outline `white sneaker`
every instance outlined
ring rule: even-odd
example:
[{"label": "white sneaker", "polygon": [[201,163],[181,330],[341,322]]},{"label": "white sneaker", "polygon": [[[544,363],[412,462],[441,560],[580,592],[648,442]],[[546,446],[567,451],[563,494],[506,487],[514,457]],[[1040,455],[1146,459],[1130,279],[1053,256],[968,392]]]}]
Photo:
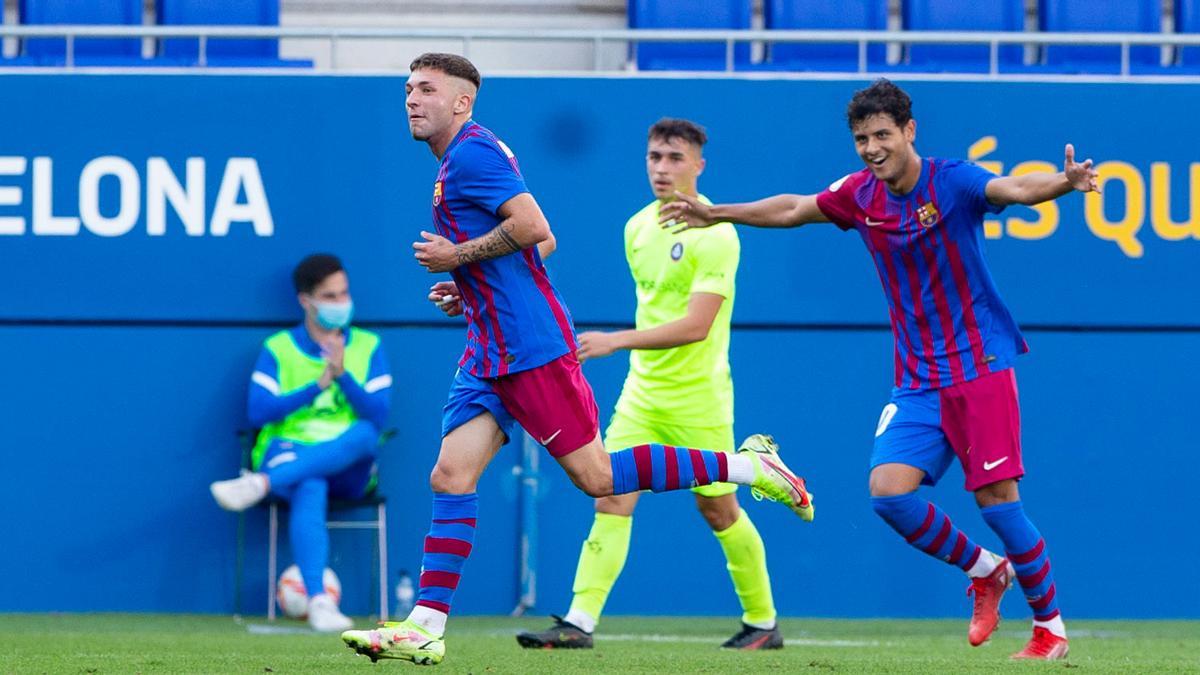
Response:
[{"label": "white sneaker", "polygon": [[341,613],[332,597],[324,592],[309,599],[307,615],[310,627],[319,632],[340,632],[350,629],[353,625],[353,620]]},{"label": "white sneaker", "polygon": [[265,475],[243,469],[238,478],[214,482],[210,484],[210,492],[217,503],[224,509],[231,511],[240,512],[256,504],[268,494],[268,483]]}]

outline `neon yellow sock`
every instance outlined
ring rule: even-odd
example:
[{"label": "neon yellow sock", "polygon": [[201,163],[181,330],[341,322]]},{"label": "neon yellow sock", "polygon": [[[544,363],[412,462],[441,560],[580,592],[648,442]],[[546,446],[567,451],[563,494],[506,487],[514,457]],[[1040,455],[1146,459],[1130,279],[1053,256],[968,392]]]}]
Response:
[{"label": "neon yellow sock", "polygon": [[767,627],[774,624],[776,615],[767,567],[763,540],[746,512],[742,510],[734,524],[722,531],[714,532],[727,558],[727,567],[743,609],[743,623]]},{"label": "neon yellow sock", "polygon": [[571,606],[572,611],[580,611],[598,621],[608,596],[623,568],[628,554],[632,527],[632,517],[597,512],[588,538],[583,544],[573,587],[574,596]]}]

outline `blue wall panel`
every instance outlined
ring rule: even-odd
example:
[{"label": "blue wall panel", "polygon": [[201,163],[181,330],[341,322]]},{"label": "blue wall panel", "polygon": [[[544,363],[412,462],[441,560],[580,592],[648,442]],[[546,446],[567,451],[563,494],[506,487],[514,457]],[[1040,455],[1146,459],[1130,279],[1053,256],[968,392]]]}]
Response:
[{"label": "blue wall panel", "polygon": [[[401,432],[382,459],[383,487],[391,499],[391,569],[417,570],[428,514],[427,475],[435,460],[441,406],[463,338],[461,325],[439,321],[423,297],[432,278],[412,262],[409,243],[426,226],[434,159],[403,130],[401,80],[394,78],[23,75],[0,78],[0,126],[17,130],[0,149],[0,189],[0,212],[0,285],[9,290],[0,306],[0,346],[11,358],[0,465],[8,479],[0,493],[5,548],[0,573],[23,582],[0,601],[0,611],[69,610],[231,611],[236,519],[213,506],[206,485],[235,473],[247,378],[267,323],[296,318],[286,272],[304,252],[330,248],[346,258],[360,315],[381,329],[399,381],[392,422]],[[914,83],[920,150],[932,154],[975,157],[1006,173],[1029,159],[1059,163],[1064,140],[1108,164],[1105,197],[1088,211],[1081,195],[1069,195],[1040,227],[1004,221],[987,248],[1000,289],[1023,324],[1107,326],[1103,332],[1029,331],[1033,352],[1019,363],[1029,478],[1021,485],[1031,513],[1048,539],[1068,616],[1199,616],[1200,584],[1158,573],[1162,550],[1181,561],[1200,556],[1185,506],[1186,466],[1197,446],[1188,427],[1188,402],[1194,400],[1200,332],[1200,299],[1194,283],[1200,224],[1171,225],[1161,207],[1169,196],[1171,218],[1182,223],[1200,194],[1186,176],[1196,163],[1184,145],[1145,132],[1148,110],[1184,105],[1191,92],[1181,85]],[[885,325],[886,308],[858,237],[818,225],[791,233],[744,230],[733,348],[739,435],[766,430],[780,437],[791,464],[810,477],[821,515],[810,527],[776,506],[743,499],[767,541],[778,603],[783,613],[832,616],[962,616],[962,576],[910,550],[869,511],[865,471],[874,425],[889,391],[891,345],[885,329],[815,329],[813,323]],[[551,271],[580,323],[630,322],[634,303],[619,234],[626,217],[648,201],[643,162],[645,128],[662,114],[690,116],[707,125],[711,138],[702,189],[717,201],[817,189],[857,166],[841,114],[855,82],[494,79],[485,84],[478,115],[513,147],[560,240]],[[674,613],[737,614],[718,549],[687,495],[647,496],[638,512],[630,563],[609,604],[613,613],[665,611],[645,598],[666,590]],[[508,612],[517,594],[515,447],[507,447],[483,480],[479,537],[455,606],[462,613]],[[546,458],[541,493],[540,610],[563,610],[592,505]],[[153,231],[148,183],[158,156],[184,185],[188,158],[204,160],[203,225],[195,237],[169,206],[161,236]],[[353,613],[373,608],[367,535],[334,533],[334,560]],[[127,172],[132,167],[140,193],[123,204],[115,175],[94,180],[100,201],[76,235],[44,234],[81,214],[80,176],[99,167]],[[264,610],[264,514],[251,513],[244,610]],[[980,543],[995,546],[953,469],[933,494]],[[237,208],[253,202],[253,176],[230,179],[229,159],[252,158],[272,215],[272,236],[260,236]],[[616,356],[584,366],[607,422],[628,361]],[[224,237],[211,233],[223,180],[238,188],[222,198],[235,217]],[[125,234],[98,237],[88,226],[113,233],[133,203],[139,212]],[[1015,594],[1007,615],[1026,616]],[[1106,109],[1106,116],[1076,116],[1080,109]],[[1114,583],[1114,568],[1140,584]]]},{"label": "blue wall panel", "polygon": [[[0,308],[3,318],[285,319],[291,310],[282,273],[299,255],[317,248],[336,248],[354,265],[365,320],[429,320],[422,290],[430,277],[412,263],[410,245],[427,223],[435,162],[425,146],[406,138],[401,79],[360,77],[46,76],[5,77],[0,127],[23,130],[7,139],[2,156],[25,161],[22,171],[0,170],[0,186],[21,189],[20,199],[0,201],[0,218],[24,218],[24,235],[0,235],[6,262],[0,280],[46,291],[9,298]],[[1002,291],[1024,323],[1200,325],[1200,295],[1188,292],[1190,264],[1200,250],[1200,192],[1200,167],[1186,145],[1144,131],[1154,124],[1147,111],[1191,105],[1188,85],[961,83],[907,83],[914,97],[920,152],[977,158],[1006,173],[1032,160],[1060,165],[1065,141],[1104,164],[1106,195],[1089,216],[1082,195],[1067,195],[1042,225],[1015,230],[1007,221],[989,250]],[[649,201],[643,162],[646,127],[662,115],[687,116],[707,125],[711,138],[702,188],[716,200],[744,200],[783,191],[814,192],[859,166],[843,118],[845,102],[860,82],[493,79],[484,84],[477,117],[514,147],[528,180],[564,245],[552,267],[578,321],[626,321],[631,313],[629,296],[591,281],[599,270],[619,276],[620,229],[628,216]],[[770,272],[743,276],[738,322],[885,322],[870,264],[855,238],[818,225],[803,233],[744,232],[746,257]],[[109,155],[128,163],[140,192],[125,206],[141,209],[127,234],[100,238],[83,225],[76,236],[33,234],[37,195],[44,194],[55,218],[80,215],[80,182],[89,162]],[[205,186],[187,194],[204,202],[203,234],[189,237],[172,207],[151,209],[147,194],[152,157],[163,157],[175,179],[184,184],[188,157],[203,160]],[[222,202],[234,206],[258,203],[228,164],[231,158],[253,158],[273,224],[272,236],[257,236],[250,222],[234,220],[223,237],[211,234],[222,181],[239,189]],[[117,178],[108,175],[98,181],[99,214],[110,219],[121,213]],[[199,283],[215,269],[226,293],[211,292]],[[149,214],[166,212],[162,235],[150,235]],[[38,157],[49,159],[50,176],[35,180]],[[1004,216],[1036,220],[1031,209],[1011,208]],[[1078,109],[1105,109],[1106,116],[1079,116]],[[53,98],[54,107],[23,104]]]}]

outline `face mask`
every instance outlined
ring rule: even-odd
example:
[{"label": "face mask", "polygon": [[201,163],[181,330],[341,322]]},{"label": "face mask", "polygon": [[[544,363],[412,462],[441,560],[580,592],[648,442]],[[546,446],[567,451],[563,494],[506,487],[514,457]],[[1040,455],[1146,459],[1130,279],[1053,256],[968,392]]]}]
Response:
[{"label": "face mask", "polygon": [[343,303],[325,303],[315,302],[318,323],[323,327],[330,330],[344,328],[349,325],[353,314],[353,301],[347,301]]}]

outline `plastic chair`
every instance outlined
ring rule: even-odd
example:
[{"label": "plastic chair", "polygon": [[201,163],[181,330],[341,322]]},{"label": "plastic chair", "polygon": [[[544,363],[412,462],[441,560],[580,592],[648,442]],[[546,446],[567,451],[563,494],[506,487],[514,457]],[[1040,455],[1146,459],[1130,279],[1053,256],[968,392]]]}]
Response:
[{"label": "plastic chair", "polygon": [[[887,26],[887,0],[846,0],[842,2],[829,2],[825,0],[764,0],[765,27],[770,30],[828,29],[833,30],[885,30]],[[768,46],[768,63],[770,68],[778,70],[843,72],[857,72],[859,65],[859,48],[857,43],[849,44],[828,43],[816,44],[773,43]],[[886,44],[870,42],[867,46],[867,65],[869,70],[876,70],[886,63]]]},{"label": "plastic chair", "polygon": [[[1042,0],[1039,5],[1039,30],[1047,32],[1120,32],[1161,33],[1161,0]],[[1121,49],[1119,45],[1095,46],[1047,45],[1044,50],[1044,64],[1042,69],[1054,72],[1116,74],[1121,70]],[[1129,56],[1131,69],[1138,68],[1156,69],[1159,65],[1160,48],[1156,46],[1131,46]]]},{"label": "plastic chair", "polygon": [[[974,0],[970,3],[959,0],[907,0],[902,6],[902,21],[904,29],[924,31],[989,31],[1022,32],[1024,28],[1024,0]],[[930,72],[988,72],[990,68],[990,45],[946,45],[912,44],[907,48],[907,63],[912,69]],[[997,57],[1000,72],[1023,64],[1023,46],[1015,44],[999,46]]]},{"label": "plastic chair", "polygon": [[[19,22],[26,25],[142,25],[142,4],[140,0],[21,0],[18,4]],[[73,40],[72,50],[73,60],[81,65],[138,65],[141,60],[142,42],[140,38],[78,38]],[[21,55],[38,65],[62,65],[66,63],[66,38],[30,38],[22,41]]]},{"label": "plastic chair", "polygon": [[[375,509],[375,519],[355,520],[327,519],[326,524],[327,529],[366,529],[375,531],[376,554],[374,559],[378,566],[379,620],[384,621],[388,620],[387,549],[386,499],[375,485],[366,494],[358,499],[346,500],[330,499],[327,507],[329,514],[351,512],[367,508]],[[270,495],[258,505],[268,509],[268,557],[267,568],[268,582],[267,615],[268,621],[276,621],[276,597],[278,578],[278,549],[279,511],[287,508],[287,502]],[[245,541],[245,511],[239,514],[238,524],[234,592],[234,606],[236,615],[241,613],[241,595]],[[251,454],[258,435],[258,429],[238,431],[237,435],[242,451],[242,468],[251,468]],[[379,445],[384,445],[396,436],[398,430],[390,429],[380,434]]]},{"label": "plastic chair", "polygon": [[[627,7],[629,26],[635,29],[749,29],[751,17],[751,0],[629,0]],[[722,71],[727,68],[725,43],[638,42],[635,47],[638,70]],[[746,41],[734,44],[734,68],[743,67],[750,63],[750,46]]]},{"label": "plastic chair", "polygon": [[[162,25],[181,25],[279,26],[279,0],[156,0],[158,23]],[[306,60],[280,59],[278,39],[207,38],[205,48],[206,66],[311,67],[313,62]],[[200,56],[199,38],[170,38],[159,41],[158,53],[160,58],[186,65],[198,65]]]}]

